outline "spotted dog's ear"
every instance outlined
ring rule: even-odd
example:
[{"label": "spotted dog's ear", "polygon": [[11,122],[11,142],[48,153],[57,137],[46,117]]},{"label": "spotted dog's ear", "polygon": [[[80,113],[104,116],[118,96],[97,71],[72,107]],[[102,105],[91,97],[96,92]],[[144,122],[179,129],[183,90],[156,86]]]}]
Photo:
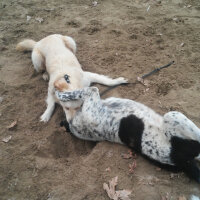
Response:
[{"label": "spotted dog's ear", "polygon": [[63,78],[56,80],[54,83],[54,88],[59,91],[61,92],[68,89],[68,84],[64,78]]}]

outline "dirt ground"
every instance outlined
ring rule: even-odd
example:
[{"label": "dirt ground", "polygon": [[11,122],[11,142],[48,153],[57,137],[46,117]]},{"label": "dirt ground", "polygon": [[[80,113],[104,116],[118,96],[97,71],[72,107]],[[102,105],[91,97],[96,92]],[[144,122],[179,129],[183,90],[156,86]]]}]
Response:
[{"label": "dirt ground", "polygon": [[[34,72],[31,61],[31,54],[16,52],[15,47],[18,42],[25,38],[39,40],[50,34],[57,33],[71,36],[76,40],[78,48],[77,56],[84,70],[105,74],[111,77],[123,76],[133,81],[138,77],[173,60],[176,61],[174,65],[148,78],[148,87],[138,84],[134,86],[121,86],[105,95],[128,98],[144,103],[162,114],[170,110],[177,110],[182,112],[200,126],[200,27],[200,0],[169,0],[163,1],[149,0],[98,0],[97,6],[93,6],[92,1],[84,0],[26,0],[0,0],[0,122],[0,200],[108,200],[107,194],[103,189],[103,183],[118,175],[118,184],[117,189],[127,189],[132,190],[131,199],[144,200],[177,200],[181,195],[187,198],[192,194],[200,195],[200,185],[189,179],[182,173],[175,174],[158,168],[138,155],[136,160],[137,166],[133,173],[129,173],[129,166],[134,160],[122,158],[122,153],[127,153],[129,149],[124,146],[106,142],[96,143],[80,140],[72,136],[59,127],[59,123],[64,117],[61,107],[57,106],[52,118],[47,124],[39,122],[39,118],[46,107],[44,99],[47,93],[47,83],[43,80],[41,75]],[[10,129],[6,128],[17,119],[17,125]],[[7,136],[13,136],[8,143],[2,142]],[[39,23],[38,18],[42,18],[43,22]],[[107,88],[97,85],[102,90]]]}]

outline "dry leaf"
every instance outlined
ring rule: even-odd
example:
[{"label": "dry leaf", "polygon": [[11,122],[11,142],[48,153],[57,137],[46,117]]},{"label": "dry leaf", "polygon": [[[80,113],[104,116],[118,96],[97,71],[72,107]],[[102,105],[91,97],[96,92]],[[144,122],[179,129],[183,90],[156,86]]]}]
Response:
[{"label": "dry leaf", "polygon": [[10,129],[14,128],[17,124],[17,120],[13,121],[9,126],[6,127],[9,129]]},{"label": "dry leaf", "polygon": [[129,164],[129,171],[130,173],[134,173],[134,169],[137,167],[136,160],[135,161],[134,159],[132,164]]},{"label": "dry leaf", "polygon": [[137,80],[142,83],[143,83],[144,79],[140,77],[137,77]]},{"label": "dry leaf", "polygon": [[110,199],[117,200],[118,200],[118,197],[116,195],[115,188],[117,184],[118,178],[118,176],[115,177],[109,181],[109,187],[108,184],[104,183],[103,185],[104,191],[105,189]]},{"label": "dry leaf", "polygon": [[10,141],[12,137],[13,136],[8,136],[2,139],[2,141],[6,143]]},{"label": "dry leaf", "polygon": [[138,77],[137,76],[137,81],[144,85],[145,86],[149,87],[147,86],[149,86],[149,82],[148,81],[143,79],[144,78]]},{"label": "dry leaf", "polygon": [[103,184],[103,189],[106,190],[107,193],[109,198],[113,200],[130,200],[128,196],[132,193],[131,192],[130,190],[123,190],[115,191],[115,188],[118,182],[118,176],[115,177],[109,181],[109,185],[106,183]]},{"label": "dry leaf", "polygon": [[118,190],[120,191],[116,191],[117,196],[122,200],[130,200],[130,198],[128,197],[131,193],[131,191],[129,190]]},{"label": "dry leaf", "polygon": [[187,200],[185,196],[179,196],[178,200]]}]

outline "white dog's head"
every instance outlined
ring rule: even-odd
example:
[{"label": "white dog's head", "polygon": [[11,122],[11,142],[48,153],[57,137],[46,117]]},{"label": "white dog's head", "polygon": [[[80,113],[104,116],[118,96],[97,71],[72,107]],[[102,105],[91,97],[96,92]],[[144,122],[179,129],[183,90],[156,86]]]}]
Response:
[{"label": "white dog's head", "polygon": [[[54,83],[54,85],[55,91],[60,92],[68,92],[76,90],[81,88],[81,80],[82,76],[79,76],[78,73],[75,73],[74,76],[72,75],[65,74],[65,75],[57,79]],[[82,104],[82,101],[78,100],[70,100],[66,102],[62,101],[55,93],[55,95],[61,106],[62,106],[68,120],[70,120],[73,116],[75,114],[75,110],[79,108]]]},{"label": "white dog's head", "polygon": [[64,73],[58,76],[56,80],[54,82],[54,88],[59,91],[61,92],[77,90],[82,88],[83,79],[83,75],[81,70],[74,68],[74,69],[70,69],[67,74],[64,74]]}]

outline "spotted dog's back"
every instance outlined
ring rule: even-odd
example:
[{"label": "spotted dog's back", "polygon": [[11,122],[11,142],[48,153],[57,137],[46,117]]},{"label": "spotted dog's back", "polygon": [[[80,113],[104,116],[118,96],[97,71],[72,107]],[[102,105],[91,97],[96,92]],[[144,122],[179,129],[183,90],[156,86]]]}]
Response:
[{"label": "spotted dog's back", "polygon": [[156,113],[151,109],[142,104],[128,99],[110,98],[105,100],[101,100],[97,88],[92,87],[90,88],[86,88],[80,91],[61,93],[57,93],[57,97],[62,101],[66,101],[70,96],[74,100],[82,100],[83,104],[69,124],[70,131],[76,136],[82,139],[88,140],[99,141],[106,140],[123,144],[125,144],[131,148],[140,152],[147,157],[160,163],[178,167],[183,170],[192,178],[199,182],[200,182],[200,171],[194,158],[200,154],[200,131],[198,127],[181,113],[177,112],[170,112],[164,115],[163,117]]}]

